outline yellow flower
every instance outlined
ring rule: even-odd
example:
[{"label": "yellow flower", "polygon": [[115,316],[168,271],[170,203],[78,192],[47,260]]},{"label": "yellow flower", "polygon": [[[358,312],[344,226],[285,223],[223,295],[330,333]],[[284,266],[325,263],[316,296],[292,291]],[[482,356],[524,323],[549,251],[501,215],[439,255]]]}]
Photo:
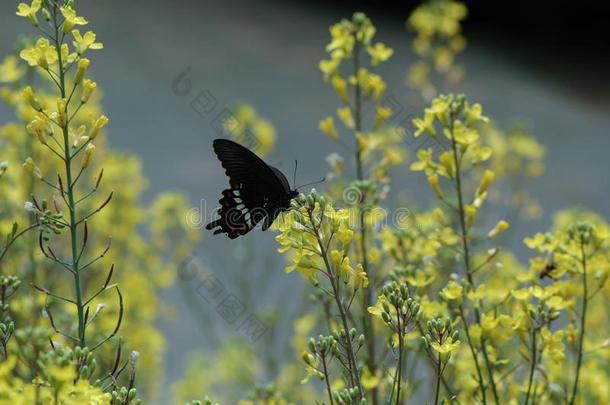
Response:
[{"label": "yellow flower", "polygon": [[264,156],[268,154],[272,150],[275,145],[276,137],[276,131],[273,125],[267,120],[258,116],[257,115],[255,122],[252,123],[252,130],[256,137],[257,143],[256,151],[259,155]]},{"label": "yellow flower", "polygon": [[574,299],[570,300],[566,300],[562,297],[557,295],[553,296],[546,301],[546,304],[551,308],[557,310],[561,310],[565,309],[574,305],[575,301]]},{"label": "yellow flower", "polygon": [[543,354],[549,355],[554,362],[559,363],[563,361],[565,357],[563,338],[564,338],[565,333],[562,329],[554,333],[553,333],[547,328],[545,327],[540,330],[540,336],[544,344]]},{"label": "yellow flower", "polygon": [[531,289],[527,288],[529,289],[523,289],[515,290],[511,291],[511,295],[516,299],[520,301],[522,301],[526,300],[530,297],[532,293]]},{"label": "yellow flower", "polygon": [[34,95],[31,86],[27,86],[27,87],[23,89],[21,93],[21,97],[34,109],[41,112],[42,108],[37,98]]},{"label": "yellow flower", "polygon": [[340,264],[343,260],[344,255],[343,251],[333,250],[330,253],[331,261],[336,268],[338,268]]},{"label": "yellow flower", "polygon": [[380,127],[386,120],[392,116],[392,110],[390,107],[382,106],[377,106],[376,111],[376,115],[375,120],[373,126],[376,129]]},{"label": "yellow flower", "polygon": [[57,53],[55,49],[46,38],[39,38],[34,46],[30,48],[23,49],[19,54],[22,59],[28,62],[29,67],[39,66],[44,69],[48,69],[48,66],[56,62],[58,58]]},{"label": "yellow flower", "polygon": [[103,44],[99,42],[95,42],[96,38],[96,34],[91,31],[87,31],[82,37],[79,31],[75,29],[71,31],[74,38],[73,44],[76,51],[80,56],[90,49],[95,50],[103,49]]},{"label": "yellow flower", "polygon": [[473,105],[465,108],[464,114],[466,118],[467,125],[472,125],[479,121],[484,122],[489,122],[488,118],[482,115],[482,106],[478,102]]},{"label": "yellow flower", "polygon": [[38,26],[38,22],[36,14],[40,10],[42,1],[40,0],[33,0],[30,6],[24,3],[20,3],[17,10],[16,15],[27,18],[31,21],[32,25],[36,27]]},{"label": "yellow flower", "polygon": [[31,173],[35,175],[36,177],[40,179],[42,178],[42,174],[40,168],[38,168],[31,157],[27,157],[25,161],[22,166],[24,167],[26,171]]},{"label": "yellow flower", "polygon": [[13,83],[18,82],[22,78],[25,73],[25,69],[18,64],[18,59],[14,56],[10,56],[6,57],[2,64],[0,64],[0,83]]},{"label": "yellow flower", "polygon": [[478,346],[480,345],[482,334],[482,329],[481,325],[477,324],[470,326],[469,331],[470,337],[472,341],[473,345]]},{"label": "yellow flower", "polygon": [[387,298],[383,295],[379,295],[376,304],[373,306],[369,306],[367,309],[368,313],[369,313],[378,317],[381,318],[381,315],[384,310],[383,311],[383,306],[384,302],[387,302]]},{"label": "yellow flower", "polygon": [[339,135],[337,131],[335,126],[333,117],[330,116],[320,121],[319,125],[319,129],[324,133],[328,135],[330,138],[335,140],[339,138]]},{"label": "yellow flower", "polygon": [[419,149],[417,152],[417,157],[419,160],[411,164],[410,169],[413,171],[419,171],[426,170],[427,173],[432,171],[436,166],[433,160],[433,152],[431,148],[426,149]]},{"label": "yellow flower", "polygon": [[349,257],[344,257],[340,265],[337,270],[338,272],[339,277],[340,277],[347,281],[352,274],[353,274],[354,270],[351,265]]},{"label": "yellow flower", "polygon": [[476,290],[469,291],[467,294],[468,299],[473,302],[476,306],[480,300],[484,298],[487,293],[487,288],[486,290],[485,284],[480,284],[476,289]]},{"label": "yellow flower", "polygon": [[494,238],[496,237],[505,231],[509,228],[509,223],[503,220],[500,220],[488,234],[488,238]]},{"label": "yellow flower", "polygon": [[387,47],[382,43],[379,42],[372,46],[367,47],[367,51],[371,58],[371,62],[372,66],[376,66],[385,61],[389,59],[393,54],[393,49]]},{"label": "yellow flower", "polygon": [[441,199],[443,198],[443,192],[440,186],[438,177],[436,174],[432,174],[426,177],[430,186],[434,192],[437,197]]},{"label": "yellow flower", "polygon": [[350,107],[346,107],[348,106],[337,109],[337,115],[341,120],[346,127],[350,129],[354,129],[355,125],[352,115]]},{"label": "yellow flower", "polygon": [[323,72],[324,76],[324,80],[326,81],[332,76],[335,74],[341,62],[341,60],[337,58],[332,58],[329,60],[323,60],[319,62],[319,69]]},{"label": "yellow flower", "polygon": [[405,150],[393,146],[384,150],[384,157],[390,165],[399,165],[405,162],[407,158],[407,154]]},{"label": "yellow flower", "polygon": [[362,265],[362,264],[359,263],[356,268],[355,271],[355,275],[354,288],[357,289],[362,288],[367,288],[369,284],[369,282],[367,274]]},{"label": "yellow flower", "polygon": [[414,136],[417,137],[423,133],[426,132],[432,136],[436,135],[436,130],[434,124],[435,114],[430,110],[426,108],[423,119],[417,118],[413,119],[412,122],[416,129]]},{"label": "yellow flower", "polygon": [[447,311],[446,308],[446,304],[441,302],[435,301],[430,300],[427,295],[424,295],[420,303],[420,308],[423,314],[424,318],[429,319],[436,317],[445,315]]},{"label": "yellow flower", "polygon": [[441,355],[450,355],[458,350],[460,346],[460,340],[453,341],[453,338],[450,337],[441,344],[437,342],[430,342],[430,346],[437,352]]},{"label": "yellow flower", "polygon": [[85,25],[88,23],[86,19],[82,17],[76,15],[76,11],[70,7],[61,7],[60,11],[64,17],[63,32],[65,34],[71,31],[74,26],[79,25]]},{"label": "yellow flower", "polygon": [[337,232],[337,239],[344,245],[350,244],[352,240],[354,235],[354,231],[348,228],[342,227]]},{"label": "yellow flower", "polygon": [[450,281],[448,285],[441,291],[441,295],[446,301],[454,302],[458,305],[460,305],[462,301],[463,287],[459,284],[454,281]]},{"label": "yellow flower", "polygon": [[36,136],[41,144],[46,145],[46,135],[48,135],[50,129],[47,121],[42,117],[37,117],[27,124],[26,128],[29,133]]},{"label": "yellow flower", "polygon": [[455,171],[455,162],[454,155],[452,151],[445,151],[439,155],[438,159],[442,166],[444,170],[444,174],[446,174],[448,178],[453,178]]},{"label": "yellow flower", "polygon": [[64,383],[69,381],[73,381],[76,377],[76,371],[74,367],[70,366],[61,367],[56,365],[52,365],[47,368],[48,373],[52,379],[60,383]]},{"label": "yellow flower", "polygon": [[341,101],[345,102],[343,103],[348,103],[349,99],[347,89],[347,83],[345,79],[338,75],[333,75],[331,82],[333,86]]},{"label": "yellow flower", "polygon": [[368,72],[364,69],[361,69],[359,73],[359,79],[358,81],[364,92],[367,97],[371,97],[374,101],[378,102],[385,91],[387,85],[379,75]]},{"label": "yellow flower", "polygon": [[537,250],[542,248],[542,246],[546,243],[546,239],[545,235],[541,233],[537,233],[532,237],[526,237],[524,240],[525,245],[529,248],[533,250]]},{"label": "yellow flower", "polygon": [[379,368],[376,373],[372,374],[368,367],[365,367],[362,371],[361,381],[362,385],[365,390],[371,390],[375,388],[380,385],[382,374]]},{"label": "yellow flower", "polygon": [[415,275],[415,277],[411,276],[407,277],[407,281],[412,285],[418,288],[419,289],[421,289],[427,286],[433,282],[435,278],[433,275],[429,275],[427,274],[423,271],[417,271]]}]

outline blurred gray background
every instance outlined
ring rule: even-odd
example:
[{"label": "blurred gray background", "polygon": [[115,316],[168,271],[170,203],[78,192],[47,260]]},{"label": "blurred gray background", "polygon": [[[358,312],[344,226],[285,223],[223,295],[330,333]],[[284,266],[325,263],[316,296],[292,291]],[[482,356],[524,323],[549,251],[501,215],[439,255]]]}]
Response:
[{"label": "blurred gray background", "polygon": [[[79,1],[79,13],[86,17],[106,49],[92,54],[92,73],[104,92],[103,104],[110,121],[108,132],[112,147],[141,155],[150,185],[144,197],[147,203],[161,190],[185,191],[194,207],[199,207],[203,199],[211,210],[227,181],[211,149],[211,140],[218,136],[212,125],[213,115],[201,118],[188,104],[200,90],[208,90],[219,103],[217,109],[243,101],[251,104],[278,129],[277,148],[268,161],[291,174],[294,160],[299,159],[299,181],[317,180],[327,172],[324,158],[337,147],[318,131],[318,122],[337,108],[337,98],[318,70],[318,61],[324,57],[329,25],[363,7],[378,27],[378,39],[395,49],[394,57],[380,69],[393,96],[408,106],[411,93],[405,85],[405,73],[413,58],[409,48],[411,37],[403,25],[413,3],[397,8],[343,2],[313,3],[303,2],[213,0],[199,1]],[[510,35],[495,35],[492,27],[481,24],[465,28],[469,46],[459,59],[468,72],[460,90],[485,106],[486,112],[504,128],[515,119],[524,119],[547,149],[545,174],[530,183],[529,192],[542,203],[545,213],[541,220],[521,223],[514,231],[519,237],[548,227],[551,212],[571,206],[585,207],[610,217],[610,163],[610,97],[607,59],[594,51],[561,53],[561,42],[546,50],[547,42],[511,41]],[[271,232],[257,232],[235,241],[207,234],[195,254],[204,266],[218,276],[229,290],[238,295],[249,313],[261,314],[271,307],[281,311],[272,332],[256,343],[263,347],[268,336],[280,335],[278,351],[288,351],[286,339],[294,316],[299,313],[304,283],[296,274],[286,275]],[[181,374],[189,352],[204,347],[214,348],[221,340],[240,336],[235,327],[227,324],[210,304],[185,299],[184,290],[177,287],[165,295],[176,310],[176,319],[160,321],[168,340],[166,366],[169,383]],[[0,57],[4,57],[14,47],[15,33],[30,30],[23,20],[14,16],[17,1],[0,1]],[[405,169],[395,174],[401,191],[421,206],[431,194],[421,179]],[[187,97],[174,94],[171,82],[188,67],[193,90]],[[4,105],[0,109],[0,123],[13,118]],[[188,309],[195,304],[205,313],[205,321]]]}]

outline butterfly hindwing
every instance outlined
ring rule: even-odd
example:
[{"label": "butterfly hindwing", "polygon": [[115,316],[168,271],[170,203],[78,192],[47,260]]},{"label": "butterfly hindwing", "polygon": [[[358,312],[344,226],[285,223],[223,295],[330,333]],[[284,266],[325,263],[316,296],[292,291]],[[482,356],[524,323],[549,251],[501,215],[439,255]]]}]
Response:
[{"label": "butterfly hindwing", "polygon": [[219,210],[220,218],[208,224],[207,229],[215,229],[214,234],[224,233],[232,239],[247,233],[263,220],[263,230],[267,229],[280,212],[289,208],[290,200],[296,193],[291,191],[287,179],[279,170],[270,166],[248,149],[232,141],[217,138],[213,143],[214,150],[218,157],[229,178],[230,188],[223,191],[223,195],[219,202],[221,206]]}]

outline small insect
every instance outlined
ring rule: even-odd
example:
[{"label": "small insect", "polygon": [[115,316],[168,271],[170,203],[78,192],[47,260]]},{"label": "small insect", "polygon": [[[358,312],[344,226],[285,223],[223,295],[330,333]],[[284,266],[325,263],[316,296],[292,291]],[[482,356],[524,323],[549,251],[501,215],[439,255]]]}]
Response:
[{"label": "small insect", "polygon": [[214,139],[213,148],[229,179],[230,188],[223,190],[222,197],[219,201],[221,206],[218,212],[220,217],[206,225],[206,229],[210,230],[214,229],[214,234],[225,233],[229,238],[233,239],[246,234],[262,221],[262,231],[268,229],[280,213],[289,210],[291,200],[299,194],[297,186],[292,190],[286,176],[278,169],[267,164],[253,152],[238,143],[224,139]]},{"label": "small insect", "polygon": [[545,265],[545,268],[539,273],[539,277],[540,279],[544,279],[546,277],[553,278],[552,271],[554,271],[557,267],[555,263],[556,262],[551,261]]}]

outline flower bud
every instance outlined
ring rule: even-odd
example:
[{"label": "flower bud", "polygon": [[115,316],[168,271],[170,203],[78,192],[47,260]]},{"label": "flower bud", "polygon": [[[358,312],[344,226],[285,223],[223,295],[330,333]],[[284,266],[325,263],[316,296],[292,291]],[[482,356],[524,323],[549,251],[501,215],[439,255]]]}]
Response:
[{"label": "flower bud", "polygon": [[443,192],[440,186],[438,176],[435,174],[431,174],[427,179],[430,186],[434,192],[437,197],[442,199],[443,197]]},{"label": "flower bud", "polygon": [[38,178],[40,179],[42,178],[42,174],[40,169],[36,166],[32,158],[28,157],[25,161],[22,166],[26,169],[25,170],[33,174]]},{"label": "flower bud", "polygon": [[109,120],[108,119],[105,115],[101,115],[95,122],[90,135],[90,139],[93,140],[96,138],[99,133],[100,130],[105,126],[106,126]]},{"label": "flower bud", "polygon": [[83,82],[83,88],[82,92],[81,103],[86,103],[89,99],[92,94],[95,90],[97,86],[96,83],[88,79],[84,79]]},{"label": "flower bud", "polygon": [[67,122],[67,100],[64,98],[58,98],[56,102],[57,106],[57,120],[61,127],[62,126]]},{"label": "flower bud", "polygon": [[495,178],[495,173],[487,169],[484,173],[483,177],[479,186],[477,189],[476,194],[478,196],[486,192],[489,187]]},{"label": "flower bud", "polygon": [[82,162],[82,167],[84,168],[88,167],[95,152],[96,148],[94,144],[90,143],[86,146],[84,153],[85,151],[85,155]]},{"label": "flower bud", "polygon": [[34,96],[31,86],[27,86],[26,88],[22,90],[21,95],[26,102],[34,109],[37,111],[42,111],[42,107],[38,101]]},{"label": "flower bud", "polygon": [[475,206],[471,205],[466,205],[464,209],[466,216],[466,222],[468,227],[470,227],[473,223],[476,217],[477,212],[477,208]]},{"label": "flower bud", "polygon": [[76,85],[80,84],[83,79],[86,72],[90,64],[90,60],[86,58],[81,58],[78,62],[77,69],[74,80],[75,85]]},{"label": "flower bud", "polygon": [[311,352],[315,352],[316,351],[316,347],[315,340],[312,338],[311,337],[308,341],[308,347]]},{"label": "flower bud", "polygon": [[503,220],[500,220],[495,226],[488,234],[488,238],[494,238],[498,236],[509,228],[509,223]]}]

